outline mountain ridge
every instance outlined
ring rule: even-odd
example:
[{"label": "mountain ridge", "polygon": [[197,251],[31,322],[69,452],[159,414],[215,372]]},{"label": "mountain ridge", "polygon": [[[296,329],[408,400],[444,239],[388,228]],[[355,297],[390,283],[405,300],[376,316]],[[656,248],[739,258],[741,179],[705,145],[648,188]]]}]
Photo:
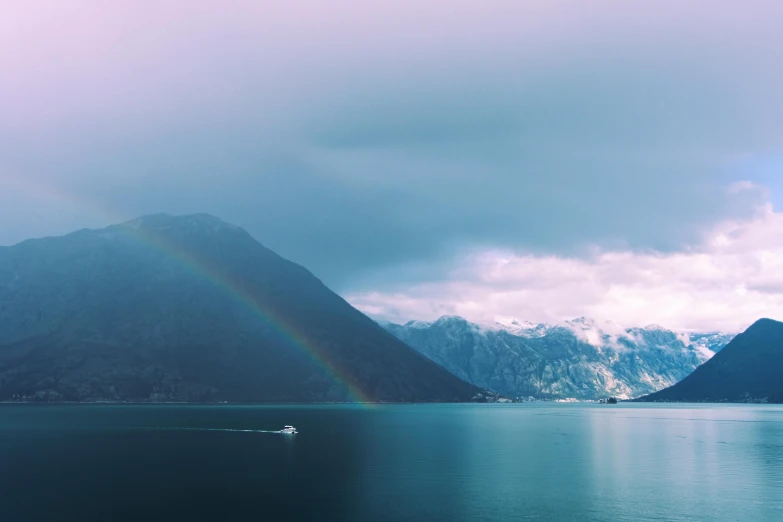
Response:
[{"label": "mountain ridge", "polygon": [[539,324],[520,331],[512,324],[510,329],[502,324],[477,324],[457,316],[445,316],[431,322],[418,321],[401,325],[386,322],[381,324],[395,335],[456,375],[478,386],[506,395],[523,397],[596,399],[613,395],[622,398],[637,397],[666,387],[680,380],[722,348],[733,336],[729,334],[691,334],[697,341],[690,343],[690,337],[661,327],[623,328],[610,321],[602,323],[582,317],[556,325]]},{"label": "mountain ridge", "polygon": [[622,326],[608,319],[602,322],[588,317],[582,316],[573,319],[561,321],[557,323],[534,322],[515,319],[503,321],[499,320],[491,321],[473,321],[458,315],[443,315],[436,319],[431,321],[412,319],[402,323],[378,318],[373,319],[381,326],[390,325],[421,328],[427,328],[435,324],[447,322],[451,320],[463,321],[481,328],[496,331],[505,331],[514,335],[519,335],[524,332],[535,331],[536,329],[547,330],[557,327],[563,327],[577,325],[582,325],[600,328],[600,324],[613,325],[615,329],[620,329],[624,331],[639,330],[672,332],[678,335],[701,338],[713,336],[732,337],[738,334],[719,330],[709,330],[701,331],[689,329],[675,330],[655,323],[651,323],[643,326]]}]

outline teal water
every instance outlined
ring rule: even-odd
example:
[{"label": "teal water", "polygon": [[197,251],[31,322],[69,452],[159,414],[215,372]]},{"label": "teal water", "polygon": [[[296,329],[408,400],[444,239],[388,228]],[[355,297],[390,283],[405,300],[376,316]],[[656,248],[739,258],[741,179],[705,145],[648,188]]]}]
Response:
[{"label": "teal water", "polygon": [[[376,520],[439,521],[484,520],[783,520],[783,407],[759,405],[592,405],[539,403],[499,405],[271,406],[220,406],[0,405],[0,517],[3,521],[120,520],[136,521],[209,520]],[[294,437],[265,432],[279,429],[291,423],[301,431]]]}]

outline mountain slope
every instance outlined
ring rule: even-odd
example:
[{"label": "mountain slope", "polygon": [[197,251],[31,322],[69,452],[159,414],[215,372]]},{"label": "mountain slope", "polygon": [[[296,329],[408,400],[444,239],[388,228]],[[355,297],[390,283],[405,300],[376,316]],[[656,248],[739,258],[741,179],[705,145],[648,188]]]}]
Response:
[{"label": "mountain slope", "polygon": [[0,248],[0,400],[18,396],[55,400],[319,401],[368,400],[411,401],[469,400],[476,390],[396,339],[331,291],[305,269],[278,256],[241,229],[207,215],[184,216],[154,215],[99,230],[84,230],[61,237],[30,240],[11,247]]},{"label": "mountain slope", "polygon": [[738,336],[721,351],[686,378],[673,386],[639,399],[646,402],[661,401],[706,402],[783,402],[783,323],[767,319],[762,319],[753,324],[748,330]]},{"label": "mountain slope", "polygon": [[637,397],[670,386],[686,376],[730,340],[731,336],[723,334],[697,334],[688,338],[657,326],[623,329],[612,323],[598,324],[589,319],[582,318],[556,326],[522,323],[478,325],[457,317],[445,316],[432,323],[413,321],[405,325],[383,324],[389,331],[459,377],[478,386],[507,395],[524,397],[593,399],[611,396],[624,398]]}]

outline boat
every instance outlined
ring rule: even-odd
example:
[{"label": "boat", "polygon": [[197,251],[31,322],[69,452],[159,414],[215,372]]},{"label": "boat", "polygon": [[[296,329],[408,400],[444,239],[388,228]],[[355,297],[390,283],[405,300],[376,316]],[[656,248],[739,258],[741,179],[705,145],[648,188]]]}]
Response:
[{"label": "boat", "polygon": [[287,434],[294,434],[298,433],[294,427],[286,425],[281,431],[280,429],[280,433]]}]

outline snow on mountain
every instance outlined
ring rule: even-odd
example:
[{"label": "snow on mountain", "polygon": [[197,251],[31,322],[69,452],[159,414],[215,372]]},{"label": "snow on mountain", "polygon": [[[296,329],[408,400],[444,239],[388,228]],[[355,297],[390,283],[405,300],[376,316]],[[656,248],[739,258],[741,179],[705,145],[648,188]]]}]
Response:
[{"label": "snow on mountain", "polygon": [[404,326],[408,328],[413,328],[424,329],[429,328],[432,324],[433,323],[422,321],[412,320],[408,322],[407,322]]},{"label": "snow on mountain", "polygon": [[496,330],[503,330],[513,335],[538,336],[542,335],[549,326],[545,324],[526,321],[521,321],[511,318],[497,318],[494,323]]},{"label": "snow on mountain", "polygon": [[582,317],[555,325],[538,324],[506,318],[476,324],[457,316],[445,316],[433,322],[412,321],[404,325],[387,324],[383,326],[397,337],[458,376],[476,385],[505,395],[550,398],[574,397],[592,399],[613,395],[622,398],[636,397],[659,390],[678,382],[729,342],[734,335],[719,333],[677,333],[657,325],[651,325],[641,328],[625,328],[611,321],[600,322]]},{"label": "snow on mountain", "polygon": [[702,352],[705,356],[705,360],[710,358],[716,353],[722,350],[737,334],[731,334],[716,332],[714,333],[699,333],[683,334],[685,344],[692,345],[698,350]]}]

